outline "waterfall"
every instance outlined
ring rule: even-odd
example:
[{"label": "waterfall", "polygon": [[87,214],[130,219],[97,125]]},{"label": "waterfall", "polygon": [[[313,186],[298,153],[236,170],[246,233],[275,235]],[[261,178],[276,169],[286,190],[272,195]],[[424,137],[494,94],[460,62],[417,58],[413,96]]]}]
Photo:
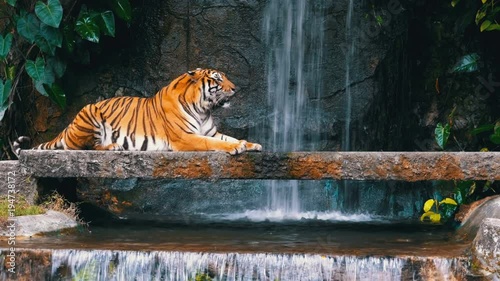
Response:
[{"label": "waterfall", "polygon": [[[424,280],[465,280],[467,265],[466,258],[447,258],[435,257],[431,258],[409,257],[373,257],[333,256],[313,254],[220,253],[156,251],[85,250],[73,249],[69,250],[22,250],[25,260],[19,260],[19,268],[24,269],[15,277],[25,280],[163,280],[302,280],[410,280],[417,275]],[[34,264],[31,258],[44,259],[44,264]],[[5,280],[8,273],[3,270],[0,274],[0,279]]]},{"label": "waterfall", "polygon": [[353,5],[354,0],[349,0],[348,8],[346,18],[346,28],[345,35],[346,33],[345,66],[345,98],[346,102],[345,107],[344,134],[343,132],[342,151],[348,151],[351,149],[350,130],[351,125],[352,105],[351,82],[351,65],[353,61],[354,51],[354,41],[352,29],[352,23]]},{"label": "waterfall", "polygon": [[[319,127],[318,123],[320,119],[317,104],[311,106],[310,99],[319,100],[322,91],[321,66],[323,51],[323,22],[321,2],[288,0],[286,1],[269,1],[264,17],[264,24],[263,28],[265,41],[268,50],[266,70],[267,74],[268,104],[272,110],[269,121],[271,130],[268,142],[272,151],[294,151],[303,150],[307,147],[316,149],[314,141],[319,135],[312,137],[308,144],[304,144],[305,132],[304,126],[308,124]],[[296,216],[301,210],[301,206],[298,181],[269,181],[268,186],[268,198],[267,211],[274,216]]]}]

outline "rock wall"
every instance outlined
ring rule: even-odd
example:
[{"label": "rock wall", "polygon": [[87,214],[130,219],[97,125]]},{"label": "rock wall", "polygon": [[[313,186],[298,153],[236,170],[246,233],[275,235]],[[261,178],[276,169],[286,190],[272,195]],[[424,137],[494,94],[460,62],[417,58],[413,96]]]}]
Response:
[{"label": "rock wall", "polygon": [[[248,131],[262,123],[271,112],[266,102],[267,94],[265,59],[266,47],[263,41],[262,25],[266,1],[223,0],[206,2],[201,0],[181,1],[163,1],[155,0],[138,6],[134,22],[128,30],[124,28],[118,31],[117,38],[106,43],[100,54],[93,54],[90,66],[70,69],[66,86],[69,90],[70,109],[61,118],[51,104],[38,102],[41,108],[51,108],[33,113],[38,137],[35,142],[40,142],[51,138],[69,123],[71,119],[83,105],[98,99],[122,95],[151,96],[177,76],[188,70],[200,67],[208,67],[223,70],[240,90],[232,100],[230,108],[216,109],[215,116],[221,131],[239,138],[248,138]],[[402,148],[398,145],[388,144],[384,141],[392,125],[386,120],[398,114],[390,113],[398,108],[397,99],[392,102],[386,102],[399,87],[389,88],[383,85],[397,81],[404,83],[403,71],[394,71],[393,65],[399,63],[403,58],[392,60],[387,58],[388,52],[405,48],[406,41],[398,38],[404,38],[405,16],[400,3],[378,6],[376,12],[387,16],[387,21],[378,25],[370,4],[355,1],[352,32],[355,40],[355,52],[351,68],[352,72],[350,84],[353,90],[353,105],[352,114],[354,139],[352,150],[386,150]],[[323,83],[324,93],[319,101],[309,96],[310,102],[320,102],[321,108],[320,120],[315,124],[300,124],[307,133],[320,135],[320,150],[338,150],[342,139],[345,114],[345,93],[346,12],[349,1],[326,1],[322,4],[324,8],[325,26],[324,60],[321,66],[324,79],[316,83]]]}]

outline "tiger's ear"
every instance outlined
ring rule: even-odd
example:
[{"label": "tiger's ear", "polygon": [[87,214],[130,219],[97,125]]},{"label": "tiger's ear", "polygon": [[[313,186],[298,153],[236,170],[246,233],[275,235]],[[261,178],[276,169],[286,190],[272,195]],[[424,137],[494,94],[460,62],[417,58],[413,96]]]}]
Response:
[{"label": "tiger's ear", "polygon": [[196,81],[197,81],[199,77],[195,77],[195,76],[197,73],[198,72],[203,69],[199,68],[196,68],[198,69],[188,71],[187,74],[191,76],[191,80]]}]

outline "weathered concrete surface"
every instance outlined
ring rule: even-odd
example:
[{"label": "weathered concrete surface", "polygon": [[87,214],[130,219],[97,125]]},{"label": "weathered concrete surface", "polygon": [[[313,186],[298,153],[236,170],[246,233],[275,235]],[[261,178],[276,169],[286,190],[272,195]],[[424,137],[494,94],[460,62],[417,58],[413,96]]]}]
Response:
[{"label": "weathered concrete surface", "polygon": [[456,232],[456,234],[459,239],[471,241],[476,236],[481,225],[486,218],[491,218],[500,219],[500,195],[495,195],[483,199],[479,201],[473,202],[470,206],[469,210],[465,211],[464,205],[460,206],[461,209],[455,218],[460,220],[461,224],[460,228]]},{"label": "weathered concrete surface", "polygon": [[247,153],[237,156],[231,156],[224,153],[208,152],[184,152],[180,153],[164,152],[127,152],[81,151],[46,151],[26,150],[21,153],[20,164],[34,177],[65,177],[144,178],[195,179],[322,179],[381,180],[399,180],[412,182],[426,180],[500,180],[500,153],[496,152],[304,152],[278,153]]},{"label": "weathered concrete surface", "polygon": [[[57,231],[65,229],[77,227],[77,223],[74,219],[63,213],[56,211],[52,210],[48,210],[45,214],[22,216],[16,217],[16,232],[15,236],[19,237],[20,236],[29,237],[45,233]],[[12,236],[7,229],[0,228],[0,236]]]},{"label": "weathered concrete surface", "polygon": [[500,280],[500,219],[487,218],[483,222],[476,237],[473,242],[472,251],[474,257],[476,261],[475,265],[476,265],[484,271],[491,274],[489,277],[492,280]]},{"label": "weathered concrete surface", "polygon": [[[11,195],[15,195],[15,200],[25,200],[32,205],[37,198],[37,183],[35,178],[33,178],[26,174],[24,172],[19,164],[19,161],[0,161],[0,173],[2,177],[0,181],[0,197]],[[11,193],[13,192],[8,190],[15,190],[15,194]]]}]

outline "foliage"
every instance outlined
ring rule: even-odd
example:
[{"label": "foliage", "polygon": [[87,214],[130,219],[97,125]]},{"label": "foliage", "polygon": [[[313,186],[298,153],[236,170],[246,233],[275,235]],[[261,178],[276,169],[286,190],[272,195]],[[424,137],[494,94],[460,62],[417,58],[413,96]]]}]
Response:
[{"label": "foliage", "polygon": [[423,210],[424,214],[420,218],[421,221],[429,221],[432,223],[439,223],[443,220],[446,220],[452,217],[457,207],[457,203],[454,199],[450,198],[446,198],[440,201],[436,199],[428,199],[424,204]]},{"label": "foliage", "polygon": [[441,123],[438,123],[435,129],[435,137],[436,141],[440,148],[444,150],[446,146],[448,139],[450,135],[451,127],[449,123],[446,123],[444,127]]},{"label": "foliage", "polygon": [[472,53],[464,56],[460,58],[452,70],[452,73],[463,72],[473,72],[478,71],[479,67],[478,63],[480,58],[478,54],[476,53]]},{"label": "foliage", "polygon": [[69,217],[81,224],[86,225],[79,217],[80,212],[76,204],[68,201],[62,196],[58,192],[53,192],[52,194],[46,197],[41,205],[44,208],[48,210],[52,210],[60,212],[65,214]]},{"label": "foliage", "polygon": [[473,135],[477,135],[486,132],[490,132],[489,139],[491,142],[497,145],[500,145],[500,120],[493,124],[486,124],[478,127],[472,130],[471,133]]},{"label": "foliage", "polygon": [[[451,183],[453,191],[449,195],[449,197],[444,198],[438,193],[435,194],[433,198],[427,200],[424,204],[423,209],[423,213],[419,220],[434,223],[439,223],[448,221],[455,213],[458,209],[458,206],[465,204],[469,204],[483,197],[486,192],[495,193],[495,191],[492,187],[493,181],[487,181],[483,183],[479,181],[469,181],[440,182],[439,185],[444,188]],[[483,185],[482,189],[477,187]]]},{"label": "foliage", "polygon": [[[59,0],[33,1],[0,0],[1,11],[0,24],[4,29],[0,31],[0,68],[4,69],[0,76],[0,121],[4,116],[6,111],[12,103],[20,77],[24,72],[29,75],[37,91],[41,94],[50,98],[63,109],[66,107],[66,96],[60,84],[60,80],[64,75],[69,60],[84,61],[83,57],[88,57],[90,46],[86,42],[98,43],[102,35],[115,37],[115,15],[128,23],[132,20],[132,11],[128,0],[107,0],[97,4],[93,1],[66,1],[64,8]],[[95,5],[91,8],[86,6],[85,2]]]},{"label": "foliage", "polygon": [[[36,205],[32,205],[27,202],[24,198],[17,198],[15,202],[15,215],[17,216],[34,215],[41,214],[45,213],[45,209],[43,207]],[[0,198],[0,220],[7,219],[8,217],[8,209],[9,211],[8,205],[12,203],[10,202],[9,202],[8,198],[4,196],[4,197]]]},{"label": "foliage", "polygon": [[[500,30],[500,25],[498,22],[498,18],[500,14],[500,7],[497,6],[497,0],[481,0],[482,4],[476,13],[475,20],[476,25],[479,26],[480,32],[487,31],[491,31]],[[461,1],[459,0],[451,0],[451,4],[454,8]]]}]

